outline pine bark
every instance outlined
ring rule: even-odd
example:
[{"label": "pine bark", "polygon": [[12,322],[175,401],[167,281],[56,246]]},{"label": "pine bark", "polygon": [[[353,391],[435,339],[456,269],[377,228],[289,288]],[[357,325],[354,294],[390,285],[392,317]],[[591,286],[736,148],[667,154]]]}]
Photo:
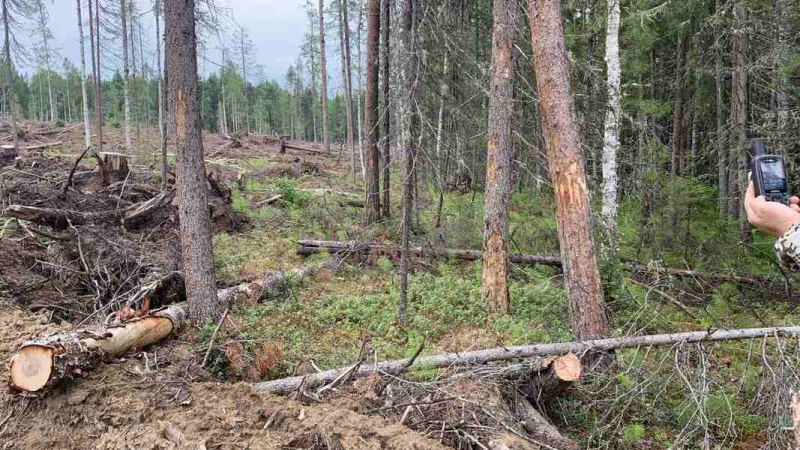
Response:
[{"label": "pine bark", "polygon": [[91,145],[91,130],[89,114],[88,95],[86,84],[85,51],[84,34],[82,16],[82,11],[81,0],[76,0],[79,33],[81,68],[81,74],[82,103],[85,138],[85,146],[88,147]]},{"label": "pine bark", "polygon": [[401,223],[401,263],[398,311],[398,323],[403,327],[406,323],[406,313],[408,282],[409,250],[409,231],[411,223],[413,195],[413,186],[417,150],[415,146],[419,132],[418,128],[417,117],[413,109],[418,97],[417,75],[418,65],[417,42],[414,26],[414,16],[417,5],[416,0],[400,0],[400,11],[399,46],[398,51],[400,66],[400,82],[398,92],[398,141],[401,153],[404,158],[402,214]]},{"label": "pine bark", "polygon": [[510,313],[509,291],[507,283],[510,269],[507,246],[509,228],[508,223],[508,211],[511,187],[511,165],[514,152],[513,134],[514,122],[514,93],[513,80],[515,69],[514,43],[516,15],[516,0],[495,0],[493,4],[492,73],[489,102],[488,139],[484,216],[482,296],[488,311],[504,314]]},{"label": "pine bark", "polygon": [[339,8],[340,40],[340,48],[342,59],[342,78],[344,82],[345,105],[347,128],[347,143],[350,150],[351,158],[351,174],[354,179],[356,175],[356,159],[355,154],[352,103],[352,82],[350,58],[349,23],[349,18],[347,12],[347,0],[338,0]]},{"label": "pine bark", "polygon": [[121,10],[120,14],[122,38],[123,56],[123,85],[124,107],[124,122],[125,144],[126,152],[131,155],[132,149],[130,91],[130,78],[128,52],[128,29],[127,22],[128,8],[125,0],[120,0],[120,6]]},{"label": "pine bark", "polygon": [[[727,147],[725,144],[725,125],[723,95],[723,76],[722,49],[718,48],[715,53],[716,95],[716,141],[719,197],[718,201],[720,218],[728,215],[728,204],[729,197],[728,185],[729,187],[727,162],[728,160]],[[721,0],[716,0],[715,9],[716,16],[720,16],[722,12],[722,7]]]},{"label": "pine bark", "polygon": [[[100,9],[99,0],[95,0],[95,8],[94,27],[90,26],[90,31],[93,43],[92,47],[93,53],[92,61],[94,66],[95,76],[95,115],[96,115],[98,143],[97,150],[99,154],[103,149],[103,132],[102,93],[101,48],[100,47]],[[91,0],[89,0],[90,25],[92,21],[91,14]]]},{"label": "pine bark", "polygon": [[675,86],[676,95],[672,121],[673,128],[672,133],[672,170],[671,174],[673,177],[682,175],[685,149],[684,128],[684,71],[686,48],[686,39],[682,30],[679,30],[677,49],[677,62]]},{"label": "pine bark", "polygon": [[10,45],[10,33],[9,29],[10,25],[9,14],[9,0],[2,0],[4,33],[4,55],[6,62],[6,85],[10,99],[9,99],[12,133],[12,141],[15,153],[19,152],[19,141],[16,111],[16,102],[13,87],[13,63],[11,58]]},{"label": "pine bark", "polygon": [[603,195],[602,214],[605,230],[613,237],[616,233],[617,212],[618,208],[617,197],[618,186],[617,169],[617,157],[620,147],[619,131],[622,114],[621,95],[621,69],[619,39],[620,25],[620,0],[607,0],[606,54],[608,102],[605,119],[602,169],[603,175]]},{"label": "pine bark", "polygon": [[571,306],[571,320],[573,332],[580,341],[607,336],[607,331],[602,288],[594,247],[593,235],[589,225],[590,221],[585,169],[580,143],[579,131],[575,121],[570,82],[570,71],[565,49],[560,0],[529,0],[529,20],[531,29],[535,71],[540,101],[540,109],[551,179],[556,198],[560,248],[565,267],[566,286]]},{"label": "pine bark", "polygon": [[[729,147],[733,173],[730,177],[730,185],[731,199],[729,209],[729,216],[737,220],[742,216],[741,212],[744,188],[746,184],[746,172],[748,167],[746,142],[747,104],[747,83],[746,62],[745,7],[741,1],[734,6],[734,22],[732,44],[732,64],[731,107],[730,124],[733,141]],[[744,221],[740,225],[744,228]]]},{"label": "pine bark", "polygon": [[164,118],[164,100],[163,77],[162,64],[161,60],[162,52],[161,44],[163,37],[161,36],[160,25],[161,0],[156,0],[154,7],[155,22],[156,28],[156,56],[158,76],[158,102],[157,106],[158,110],[158,121],[159,135],[163,138],[166,133]]},{"label": "pine bark", "polygon": [[367,69],[367,76],[365,108],[365,130],[367,134],[366,169],[366,189],[364,225],[372,225],[381,219],[380,192],[381,157],[378,145],[379,132],[378,119],[379,81],[380,13],[380,0],[368,0],[368,21],[366,65]]},{"label": "pine bark", "polygon": [[321,75],[321,93],[322,113],[324,149],[326,153],[330,153],[330,136],[328,112],[327,68],[325,41],[324,8],[324,0],[319,0],[319,41],[320,53]]},{"label": "pine bark", "polygon": [[165,4],[165,29],[167,33],[167,66],[171,127],[174,134],[178,155],[177,181],[180,200],[179,210],[183,264],[190,319],[194,325],[202,325],[209,320],[217,322],[227,306],[217,298],[215,267],[213,257],[204,158],[197,78],[197,47],[195,29],[195,0],[167,0]]},{"label": "pine bark", "polygon": [[391,18],[391,10],[393,6],[393,0],[383,0],[383,5],[382,46],[383,92],[383,149],[382,172],[383,183],[382,194],[382,199],[383,217],[387,218],[391,217],[390,193],[390,163],[391,159],[390,150],[391,145],[390,128],[391,117],[390,112],[390,61],[391,57],[390,44]]}]

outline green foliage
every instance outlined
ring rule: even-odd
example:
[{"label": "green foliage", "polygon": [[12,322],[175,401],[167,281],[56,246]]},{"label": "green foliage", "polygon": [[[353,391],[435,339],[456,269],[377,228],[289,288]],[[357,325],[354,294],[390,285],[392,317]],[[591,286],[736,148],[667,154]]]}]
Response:
[{"label": "green foliage", "polygon": [[633,423],[628,425],[624,428],[623,435],[623,440],[630,442],[637,442],[643,440],[645,436],[645,430],[644,426],[640,423]]},{"label": "green foliage", "polygon": [[301,208],[308,205],[312,197],[312,193],[305,192],[298,190],[294,181],[289,179],[279,179],[275,181],[275,186],[277,190],[277,194],[282,196],[280,201],[283,205],[291,207]]}]

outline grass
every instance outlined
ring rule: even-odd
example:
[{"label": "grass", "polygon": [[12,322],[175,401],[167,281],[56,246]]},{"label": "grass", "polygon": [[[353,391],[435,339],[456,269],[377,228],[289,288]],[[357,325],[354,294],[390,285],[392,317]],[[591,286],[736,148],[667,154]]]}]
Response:
[{"label": "grass", "polygon": [[[504,317],[486,315],[481,299],[480,262],[432,261],[433,265],[412,273],[409,280],[408,324],[403,328],[396,324],[398,285],[396,262],[385,255],[364,266],[349,266],[334,274],[322,273],[292,288],[289,300],[235,305],[231,313],[249,358],[266,342],[280,349],[281,359],[266,379],[295,375],[310,358],[322,369],[346,366],[357,358],[363,341],[369,338],[379,360],[408,358],[425,339],[427,354],[543,342],[572,341],[567,298],[560,273],[548,266],[515,267],[509,287],[512,315]],[[692,435],[702,417],[719,437],[734,429],[744,439],[757,439],[770,422],[751,402],[765,379],[759,365],[748,360],[750,342],[721,343],[703,352],[709,377],[714,380],[700,409],[688,393],[686,379],[694,387],[704,375],[698,364],[699,348],[689,346],[681,351],[683,378],[674,369],[675,351],[662,348],[619,351],[610,375],[589,377],[581,388],[565,396],[550,414],[559,426],[589,445],[611,448],[688,448],[680,431]],[[253,227],[248,233],[214,236],[217,271],[221,282],[232,283],[254,279],[304,263],[295,253],[297,239],[379,239],[397,242],[398,223],[395,217],[367,230],[359,225],[361,210],[341,207],[332,200],[307,196],[299,189],[325,187],[357,193],[362,188],[343,175],[325,180],[325,186],[316,178],[250,180],[243,189],[233,188],[233,208],[250,216]],[[730,270],[765,274],[774,272],[769,239],[755,233],[747,253],[731,223],[718,218],[713,191],[691,180],[661,180],[663,193],[673,188],[679,203],[655,202],[643,233],[640,198],[627,197],[621,204],[619,222],[620,254],[626,258],[709,271]],[[699,289],[691,280],[663,279],[658,287],[685,301],[697,321],[640,283],[624,278],[607,289],[611,334],[658,333],[696,329],[791,325],[799,323],[785,300],[764,298],[763,293],[726,284]],[[445,194],[442,229],[433,231],[439,192],[423,189],[422,231],[415,240],[443,240],[449,248],[482,248],[483,195]],[[552,196],[527,192],[512,195],[510,207],[511,252],[558,255],[558,235]],[[252,199],[279,193],[285,197],[281,204],[254,209]],[[224,354],[211,359],[215,373],[226,376]],[[251,159],[242,164],[251,169],[269,167],[269,162]],[[393,206],[399,205],[399,187],[393,190]],[[422,377],[435,375],[436,371],[427,371]],[[775,347],[765,347],[774,356]]]}]

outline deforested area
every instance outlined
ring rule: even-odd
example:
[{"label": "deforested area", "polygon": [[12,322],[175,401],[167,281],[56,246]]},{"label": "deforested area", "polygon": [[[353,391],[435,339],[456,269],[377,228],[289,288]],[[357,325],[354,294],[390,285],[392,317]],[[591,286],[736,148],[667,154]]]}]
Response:
[{"label": "deforested area", "polygon": [[0,449],[224,449],[689,450],[800,448],[800,198],[796,197],[800,151],[800,4],[787,0],[71,0],[0,0],[0,377]]}]

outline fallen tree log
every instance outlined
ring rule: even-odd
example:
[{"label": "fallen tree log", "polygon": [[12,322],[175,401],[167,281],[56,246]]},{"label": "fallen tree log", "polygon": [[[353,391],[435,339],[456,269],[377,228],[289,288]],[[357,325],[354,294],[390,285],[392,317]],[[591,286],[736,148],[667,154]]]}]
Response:
[{"label": "fallen tree log", "polygon": [[33,150],[36,150],[49,148],[58,146],[63,145],[63,141],[55,141],[57,142],[47,143],[41,144],[23,147],[20,149],[29,151]]},{"label": "fallen tree log", "polygon": [[330,154],[323,151],[288,142],[284,142],[283,147],[296,150],[317,154],[330,156]]},{"label": "fallen tree log", "polygon": [[[415,370],[477,364],[547,355],[563,355],[569,353],[582,354],[588,351],[604,351],[645,346],[660,346],[681,343],[709,342],[769,337],[800,337],[800,326],[795,327],[782,327],[703,331],[602,339],[580,342],[541,344],[498,348],[460,353],[451,353],[418,358],[408,369]],[[328,370],[309,376],[298,376],[253,384],[253,389],[258,392],[289,393],[297,389],[302,383],[307,389],[329,383],[348,371],[352,371],[350,378],[364,377],[376,373],[392,373],[406,366],[407,360],[396,360],[370,364],[359,365],[355,370],[351,367]]]},{"label": "fallen tree log", "polygon": [[86,330],[56,334],[32,341],[24,343],[11,359],[10,384],[15,389],[27,392],[39,392],[64,380],[74,378],[97,366],[105,356],[117,356],[133,348],[142,348],[160,341],[177,331],[187,318],[185,304],[176,304],[162,310],[152,312],[147,316],[116,326],[107,327],[97,330]]},{"label": "fallen tree log", "polygon": [[126,229],[134,229],[147,223],[154,213],[162,209],[171,203],[174,199],[176,194],[176,190],[171,190],[159,194],[149,200],[134,206],[124,214],[123,224]]},{"label": "fallen tree log", "polygon": [[523,396],[519,395],[515,399],[515,407],[518,418],[524,428],[536,441],[541,440],[554,447],[560,450],[576,450],[580,447],[573,441],[564,437],[557,428],[550,423],[533,405],[528,399]]},{"label": "fallen tree log", "polygon": [[[325,241],[303,240],[298,242],[301,247],[297,250],[297,254],[311,254],[324,252],[331,253],[347,253],[376,251],[393,254],[397,252],[397,247],[377,242],[337,241]],[[436,257],[453,258],[468,261],[474,261],[482,259],[482,252],[478,250],[450,249],[442,249],[415,247],[409,249],[409,253],[414,256],[421,257],[429,256]],[[560,267],[562,264],[560,259],[555,257],[517,254],[512,254],[508,256],[512,263],[527,265],[547,265]]]},{"label": "fallen tree log", "polygon": [[261,284],[261,291],[258,297],[262,301],[279,299],[285,297],[289,292],[292,284],[296,284],[311,276],[319,270],[324,268],[335,269],[339,262],[337,258],[329,258],[327,260],[313,264],[305,265],[292,269],[287,272],[280,271],[270,276],[265,277]]},{"label": "fallen tree log", "polygon": [[6,216],[28,221],[42,225],[46,225],[56,230],[62,230],[68,228],[70,221],[73,225],[77,225],[94,222],[106,222],[114,220],[119,220],[119,213],[116,211],[109,211],[89,213],[52,208],[47,208],[19,205],[10,205],[5,212]]},{"label": "fallen tree log", "polygon": [[[784,282],[784,280],[765,276],[743,275],[732,275],[714,274],[684,269],[661,267],[651,267],[628,260],[625,267],[634,272],[642,274],[655,273],[684,278],[691,278],[700,279],[711,282],[728,282],[753,285],[762,285],[777,282]],[[397,247],[380,242],[334,241],[300,240],[297,254],[305,255],[325,252],[330,253],[347,253],[376,251],[391,254],[397,253]],[[467,261],[482,260],[482,251],[476,250],[429,248],[416,247],[408,249],[411,255],[419,257],[425,256],[451,258]],[[559,257],[519,254],[510,254],[509,259],[512,263],[522,265],[545,265],[557,267],[562,267],[563,263]]]}]

